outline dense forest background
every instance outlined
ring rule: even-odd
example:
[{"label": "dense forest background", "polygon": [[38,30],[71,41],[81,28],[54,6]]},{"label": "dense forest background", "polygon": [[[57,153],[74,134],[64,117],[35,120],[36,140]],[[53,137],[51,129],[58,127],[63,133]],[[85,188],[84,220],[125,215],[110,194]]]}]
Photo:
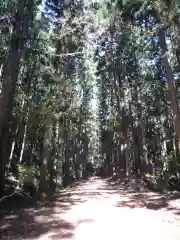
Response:
[{"label": "dense forest background", "polygon": [[114,1],[102,0],[87,1],[83,0],[6,0],[0,2],[0,77],[0,184],[0,196],[2,197],[11,183],[15,189],[22,189],[25,183],[31,183],[40,192],[46,194],[55,182],[65,186],[84,177],[88,168],[93,163],[99,175],[108,177],[113,175],[129,177],[133,174],[160,179],[162,184],[166,187],[173,176],[178,182],[180,169],[180,111],[179,102],[180,94],[179,90],[180,56],[180,0],[150,0],[144,1],[138,0],[128,1],[118,0]]}]

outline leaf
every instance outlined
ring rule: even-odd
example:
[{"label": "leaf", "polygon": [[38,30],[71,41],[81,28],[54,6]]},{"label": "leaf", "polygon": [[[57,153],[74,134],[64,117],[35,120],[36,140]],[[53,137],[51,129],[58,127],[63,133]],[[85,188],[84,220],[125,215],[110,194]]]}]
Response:
[{"label": "leaf", "polygon": [[44,201],[46,197],[46,193],[43,192],[42,194],[42,198]]},{"label": "leaf", "polygon": [[63,187],[59,188],[61,187],[56,187],[56,193],[59,193],[65,191],[65,189]]}]

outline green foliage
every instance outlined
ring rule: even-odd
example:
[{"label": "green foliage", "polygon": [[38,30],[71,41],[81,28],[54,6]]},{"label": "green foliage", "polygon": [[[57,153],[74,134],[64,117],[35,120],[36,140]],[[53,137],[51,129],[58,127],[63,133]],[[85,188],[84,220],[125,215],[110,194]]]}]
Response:
[{"label": "green foliage", "polygon": [[180,163],[179,163],[177,158],[172,154],[168,156],[168,168],[169,172],[173,175],[176,175],[177,174],[177,170],[179,166],[180,168]]},{"label": "green foliage", "polygon": [[17,165],[18,171],[18,176],[20,183],[20,184],[22,187],[24,183],[29,183],[29,182],[34,184],[34,186],[38,187],[38,185],[40,174],[40,170],[38,166],[34,165],[29,166],[25,164],[21,165],[23,164],[19,164]]}]

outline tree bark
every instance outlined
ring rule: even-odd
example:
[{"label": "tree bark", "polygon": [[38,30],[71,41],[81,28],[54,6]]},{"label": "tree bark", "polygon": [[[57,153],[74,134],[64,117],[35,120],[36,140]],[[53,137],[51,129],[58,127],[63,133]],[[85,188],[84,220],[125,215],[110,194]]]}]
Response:
[{"label": "tree bark", "polygon": [[45,121],[44,132],[44,139],[42,152],[41,157],[40,177],[39,189],[41,193],[45,193],[47,192],[48,180],[48,166],[49,164],[52,145],[52,116],[51,114],[47,114]]},{"label": "tree bark", "polygon": [[17,10],[15,16],[10,48],[8,57],[6,62],[4,66],[2,77],[2,91],[0,101],[0,107],[1,111],[0,118],[0,157],[1,161],[0,172],[0,196],[4,195],[3,194],[5,177],[5,168],[9,153],[7,152],[7,148],[9,137],[9,125],[12,113],[13,102],[20,65],[20,61],[26,38],[28,31],[28,24],[33,15],[33,8],[34,6],[33,1],[23,0],[19,0],[17,6]]},{"label": "tree bark", "polygon": [[165,38],[165,34],[163,29],[160,29],[159,34],[159,42],[162,52],[162,58],[165,71],[166,75],[167,82],[168,86],[168,95],[171,107],[173,118],[175,128],[175,132],[177,137],[178,145],[179,150],[180,148],[180,109],[177,97],[176,96],[176,92],[173,80],[173,73],[172,69],[168,60],[168,52]]}]

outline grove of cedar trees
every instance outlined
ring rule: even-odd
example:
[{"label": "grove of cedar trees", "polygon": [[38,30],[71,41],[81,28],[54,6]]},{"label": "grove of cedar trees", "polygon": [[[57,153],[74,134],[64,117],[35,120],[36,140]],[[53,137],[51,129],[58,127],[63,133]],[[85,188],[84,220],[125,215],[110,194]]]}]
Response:
[{"label": "grove of cedar trees", "polygon": [[128,177],[135,173],[160,177],[167,183],[172,174],[178,179],[180,170],[180,109],[179,102],[180,94],[179,90],[180,80],[180,0],[131,0],[127,1],[119,0],[114,1],[102,0],[87,1],[79,0],[3,0],[0,5],[0,103],[0,197],[5,194],[7,179],[16,179],[16,187],[22,187],[26,174],[32,174],[32,180],[40,192],[46,193],[55,181],[63,180],[66,185],[83,177],[82,170],[89,162],[93,162],[96,167],[100,166],[104,176],[121,175]]}]

